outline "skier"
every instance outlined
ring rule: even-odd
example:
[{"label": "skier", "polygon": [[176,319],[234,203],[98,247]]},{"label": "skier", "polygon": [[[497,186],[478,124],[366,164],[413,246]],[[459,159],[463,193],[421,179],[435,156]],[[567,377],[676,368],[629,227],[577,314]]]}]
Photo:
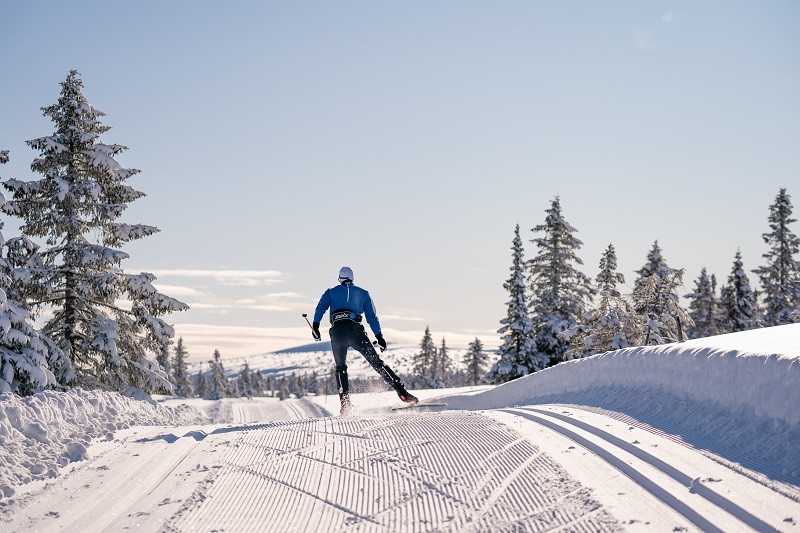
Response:
[{"label": "skier", "polygon": [[330,308],[329,318],[332,325],[329,331],[336,368],[336,376],[341,405],[341,414],[346,415],[353,409],[350,400],[346,358],[348,349],[351,347],[360,352],[381,377],[395,390],[402,401],[411,404],[417,403],[418,399],[407,391],[400,379],[381,359],[369,339],[361,322],[364,314],[382,352],[386,349],[386,342],[382,335],[380,325],[375,308],[368,291],[353,284],[354,276],[351,268],[346,266],[340,269],[338,279],[340,284],[325,291],[317,304],[312,325],[312,334],[316,341],[321,339],[319,328],[324,313]]}]

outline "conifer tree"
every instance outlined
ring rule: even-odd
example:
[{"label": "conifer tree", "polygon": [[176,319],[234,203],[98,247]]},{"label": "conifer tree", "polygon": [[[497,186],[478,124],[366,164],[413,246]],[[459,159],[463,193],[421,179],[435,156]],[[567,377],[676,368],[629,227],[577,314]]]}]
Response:
[{"label": "conifer tree", "polygon": [[463,363],[465,364],[467,371],[468,383],[473,386],[480,384],[484,374],[484,370],[488,357],[483,350],[483,343],[476,337],[474,341],[470,343],[464,357]]},{"label": "conifer tree", "polygon": [[203,371],[201,362],[198,368],[197,374],[195,374],[193,388],[195,397],[201,398],[205,398],[209,395],[208,381]]},{"label": "conifer tree", "polygon": [[635,283],[633,294],[633,307],[644,324],[643,339],[644,345],[654,345],[685,340],[680,333],[683,328],[691,328],[694,324],[690,316],[680,305],[677,289],[683,285],[682,279],[684,271],[670,268],[661,252],[657,240],[647,257],[647,263],[636,273],[640,275]]},{"label": "conifer tree", "polygon": [[172,375],[173,391],[176,396],[190,398],[193,394],[192,386],[189,377],[186,360],[188,356],[187,350],[184,346],[182,337],[180,336],[174,350],[174,358],[171,365],[172,371]]},{"label": "conifer tree", "polygon": [[641,324],[629,301],[622,296],[617,286],[625,281],[623,274],[617,271],[617,259],[614,244],[610,244],[602,255],[599,265],[600,271],[596,279],[598,291],[598,306],[584,315],[583,321],[566,332],[563,336],[570,340],[570,347],[567,353],[568,357],[582,357],[638,345],[641,339]]},{"label": "conifer tree", "polygon": [[506,316],[500,321],[501,327],[497,332],[501,334],[502,344],[498,350],[499,358],[489,372],[487,379],[495,384],[509,381],[545,367],[549,358],[539,355],[536,350],[532,323],[528,311],[528,299],[526,293],[525,266],[524,253],[519,224],[517,223],[512,244],[512,261],[510,278],[502,285],[509,294]]},{"label": "conifer tree", "polygon": [[721,290],[721,306],[723,313],[725,332],[733,332],[744,331],[761,327],[761,321],[756,297],[752,289],[748,278],[744,269],[740,251],[737,251],[727,283]]},{"label": "conifer tree", "polygon": [[213,360],[209,361],[210,369],[210,378],[208,394],[208,399],[217,400],[228,396],[229,392],[229,383],[226,376],[223,364],[221,360],[221,353],[216,349],[213,355]]},{"label": "conifer tree", "polygon": [[433,377],[433,387],[436,388],[448,387],[451,381],[452,365],[452,358],[450,357],[445,338],[443,337],[439,348],[436,353],[436,360],[435,373]]},{"label": "conifer tree", "polygon": [[706,268],[702,267],[699,277],[695,282],[695,288],[692,293],[686,294],[686,298],[692,300],[689,306],[689,314],[695,325],[687,329],[688,338],[702,338],[720,334],[722,330],[720,322],[720,303],[715,291],[716,283],[714,276],[708,276]]},{"label": "conifer tree", "polygon": [[240,395],[248,398],[252,398],[253,394],[253,385],[252,372],[247,362],[244,362],[240,371],[239,382],[239,391]]},{"label": "conifer tree", "polygon": [[[528,261],[529,283],[531,297],[530,314],[533,324],[537,352],[532,362],[535,366],[545,359],[551,365],[565,360],[569,342],[561,334],[575,326],[584,315],[594,293],[589,278],[575,267],[584,263],[576,254],[583,243],[573,235],[578,231],[562,217],[560,199],[556,196],[547,212],[545,223],[534,227],[532,231],[543,235],[532,240],[538,250],[537,255]],[[530,370],[539,370],[535,367]]]},{"label": "conifer tree", "polygon": [[429,326],[427,326],[420,344],[420,351],[414,355],[412,359],[413,371],[416,377],[427,385],[432,376],[431,372],[436,359],[436,349],[430,331]]},{"label": "conifer tree", "polygon": [[28,145],[40,153],[30,167],[43,178],[28,182],[13,179],[3,182],[14,198],[3,207],[4,212],[22,218],[22,235],[44,238],[48,247],[39,251],[43,264],[35,274],[42,280],[41,290],[26,295],[35,314],[49,309],[53,316],[44,324],[43,333],[52,339],[71,361],[75,372],[74,384],[91,388],[97,387],[122,391],[132,386],[149,390],[169,389],[169,382],[153,357],[175,333],[159,316],[188,308],[185,304],[161,294],[153,287],[154,275],[147,273],[132,275],[122,272],[121,262],[129,256],[117,248],[125,243],[159,231],[153,226],[117,222],[129,204],[144,195],[125,183],[137,170],[123,168],[115,159],[127,147],[100,142],[100,135],[110,130],[99,121],[104,114],[90,105],[83,94],[83,84],[76,71],[71,71],[64,82],[57,104],[42,108],[43,114],[54,122],[56,130],[52,135],[28,141]]},{"label": "conifer tree", "polygon": [[770,231],[761,235],[769,249],[763,256],[767,264],[752,271],[759,276],[764,298],[763,321],[766,326],[772,326],[791,323],[800,312],[800,260],[795,257],[800,249],[800,240],[788,227],[797,220],[791,217],[793,208],[786,188],[781,188],[774,202],[770,207],[769,223]]},{"label": "conifer tree", "polygon": [[260,371],[253,371],[251,377],[252,381],[253,393],[254,396],[264,396],[267,389],[265,379],[263,375]]},{"label": "conifer tree", "polygon": [[[16,248],[12,242],[6,243],[2,233],[3,223],[0,221],[0,247],[7,252],[0,256],[0,393],[11,392],[23,395],[27,395],[58,384],[57,378],[49,367],[53,364],[54,368],[63,365],[58,377],[69,379],[72,370],[68,360],[64,358],[60,350],[36,329],[31,322],[29,314],[24,304],[16,299],[18,288],[28,276],[28,270],[15,264],[14,256]],[[0,151],[0,164],[8,162],[8,151]],[[0,206],[6,201],[0,193]]]}]

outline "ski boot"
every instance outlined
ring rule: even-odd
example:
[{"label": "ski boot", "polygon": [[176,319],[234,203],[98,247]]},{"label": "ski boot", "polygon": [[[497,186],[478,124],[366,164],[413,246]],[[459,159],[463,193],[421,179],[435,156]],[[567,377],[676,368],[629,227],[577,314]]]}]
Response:
[{"label": "ski boot", "polygon": [[349,393],[339,393],[341,405],[340,415],[345,416],[351,414],[352,410],[352,405],[350,400]]},{"label": "ski boot", "polygon": [[395,386],[395,391],[397,392],[399,399],[405,403],[414,404],[418,403],[419,399],[407,391],[402,383],[400,383]]},{"label": "ski boot", "polygon": [[378,371],[379,373],[384,379],[397,393],[399,398],[405,403],[412,404],[416,404],[419,400],[405,389],[404,385],[400,380],[400,379],[389,367],[384,364]]}]

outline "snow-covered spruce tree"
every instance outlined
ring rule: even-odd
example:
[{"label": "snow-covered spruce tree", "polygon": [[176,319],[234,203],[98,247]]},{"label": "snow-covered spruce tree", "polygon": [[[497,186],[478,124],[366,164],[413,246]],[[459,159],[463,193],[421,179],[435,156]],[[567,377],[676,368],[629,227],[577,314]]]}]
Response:
[{"label": "snow-covered spruce tree", "polygon": [[610,244],[602,255],[599,265],[600,271],[596,278],[598,302],[596,308],[586,313],[582,321],[562,335],[571,341],[567,356],[571,358],[582,357],[638,345],[641,341],[641,323],[629,301],[621,295],[617,285],[624,283],[624,275],[617,271],[617,259],[614,244]]},{"label": "snow-covered spruce tree", "polygon": [[663,256],[657,240],[647,257],[647,263],[636,273],[640,276],[636,280],[632,296],[634,309],[642,321],[644,329],[642,336],[644,345],[655,345],[684,340],[680,332],[684,328],[693,327],[693,321],[686,311],[680,306],[678,288],[683,286],[683,275],[684,271],[670,268]]},{"label": "snow-covered spruce tree", "polygon": [[180,336],[174,350],[174,357],[171,364],[172,376],[173,392],[176,396],[189,398],[193,395],[193,388],[190,381],[190,377],[187,368],[187,362],[188,352],[184,346],[182,337]]},{"label": "snow-covered spruce tree", "polygon": [[160,294],[151,284],[156,278],[150,273],[125,274],[120,263],[129,256],[117,248],[125,243],[158,232],[156,227],[116,222],[130,203],[144,196],[125,182],[139,171],[123,168],[114,158],[127,147],[102,143],[99,136],[111,129],[100,122],[103,113],[91,106],[83,94],[83,84],[76,71],[71,71],[64,82],[58,102],[43,109],[43,114],[52,120],[57,130],[52,135],[28,141],[29,146],[41,153],[30,166],[43,178],[28,182],[13,179],[3,182],[14,198],[4,206],[4,212],[23,219],[22,232],[25,236],[45,238],[47,247],[39,251],[43,263],[36,274],[42,282],[42,290],[31,292],[27,298],[35,315],[50,310],[53,316],[43,325],[43,333],[54,340],[71,361],[75,371],[75,379],[69,384],[123,391],[130,387],[152,390],[170,390],[169,380],[153,357],[175,333],[159,316],[188,307],[181,302]]},{"label": "snow-covered spruce tree", "polygon": [[213,360],[209,360],[210,370],[210,378],[207,399],[216,400],[226,397],[229,393],[230,385],[226,376],[224,367],[221,360],[221,353],[216,349],[213,355]]},{"label": "snow-covered spruce tree", "polygon": [[535,345],[532,321],[528,313],[528,299],[526,293],[525,265],[523,245],[520,235],[520,227],[517,223],[512,244],[512,261],[510,278],[502,285],[509,293],[506,316],[500,321],[501,327],[498,331],[503,342],[498,351],[499,357],[490,370],[487,376],[488,381],[497,384],[518,378],[545,367],[549,359],[538,353]]},{"label": "snow-covered spruce tree", "polygon": [[239,382],[239,395],[245,397],[252,398],[253,394],[253,385],[252,372],[247,362],[244,362],[240,371],[238,382]]},{"label": "snow-covered spruce tree", "polygon": [[412,370],[414,374],[414,378],[420,383],[429,386],[429,382],[432,377],[432,371],[436,361],[436,349],[430,331],[429,326],[427,326],[420,344],[420,351],[412,356]]},{"label": "snow-covered spruce tree", "polygon": [[251,377],[252,388],[254,396],[265,396],[266,384],[263,374],[259,371],[253,371]]},{"label": "snow-covered spruce tree", "polygon": [[785,188],[781,188],[774,202],[770,207],[769,223],[770,231],[761,235],[769,250],[762,255],[767,264],[752,271],[759,276],[764,298],[763,313],[763,321],[766,326],[772,326],[791,323],[800,312],[800,260],[794,258],[800,249],[800,240],[788,227],[797,220],[791,217],[793,209],[790,200],[790,196]]},{"label": "snow-covered spruce tree", "polygon": [[476,337],[474,341],[470,343],[464,357],[463,363],[465,364],[467,371],[467,378],[469,385],[475,386],[483,382],[484,370],[488,357],[483,350],[483,343]]},{"label": "snow-covered spruce tree", "polygon": [[756,297],[752,289],[746,273],[744,269],[740,251],[737,250],[731,271],[727,283],[721,290],[721,305],[724,321],[723,326],[724,332],[733,332],[744,331],[758,328],[762,326]]},{"label": "snow-covered spruce tree", "polygon": [[[4,252],[0,257],[0,393],[9,392],[26,395],[57,385],[57,379],[50,367],[50,361],[57,366],[63,362],[63,368],[60,368],[60,377],[70,377],[71,367],[68,361],[64,362],[63,353],[37,330],[30,321],[27,309],[16,297],[18,289],[28,276],[28,271],[23,268],[15,268],[14,254],[18,250],[12,245],[8,247],[2,233],[3,223],[0,221],[0,247]],[[6,163],[8,159],[8,151],[0,151],[0,163]],[[6,201],[0,193],[0,206]]]},{"label": "snow-covered spruce tree", "polygon": [[684,297],[693,301],[689,305],[689,315],[694,322],[694,326],[687,328],[687,337],[692,338],[702,338],[720,334],[722,331],[720,303],[716,295],[716,277],[707,275],[707,269],[703,267],[699,276],[695,283],[695,289]]},{"label": "snow-covered spruce tree", "polygon": [[447,347],[445,338],[443,337],[439,348],[436,352],[435,367],[432,383],[432,388],[441,388],[450,386],[452,369],[452,361]]},{"label": "snow-covered spruce tree", "polygon": [[208,380],[202,369],[202,362],[199,366],[197,374],[194,375],[193,381],[194,396],[198,398],[206,398],[209,393]]},{"label": "snow-covered spruce tree", "polygon": [[584,264],[575,252],[583,245],[573,234],[578,231],[564,219],[561,212],[560,198],[556,196],[547,212],[545,223],[534,227],[532,231],[543,235],[530,241],[537,245],[538,254],[528,261],[529,284],[531,297],[530,310],[537,353],[533,355],[532,365],[538,365],[541,360],[552,366],[568,358],[569,341],[561,334],[575,326],[584,315],[587,307],[591,302],[594,290],[588,277],[574,266]]}]

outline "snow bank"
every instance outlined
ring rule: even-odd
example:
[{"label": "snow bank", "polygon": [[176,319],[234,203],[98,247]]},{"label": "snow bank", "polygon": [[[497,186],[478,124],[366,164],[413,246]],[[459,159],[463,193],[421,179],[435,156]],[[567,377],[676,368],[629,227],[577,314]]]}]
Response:
[{"label": "snow bank", "polygon": [[93,438],[112,440],[114,431],[136,425],[179,425],[203,423],[207,421],[207,417],[189,406],[167,407],[146,401],[138,401],[116,393],[76,389],[65,393],[48,391],[24,398],[8,392],[0,395],[0,502],[14,493],[12,486],[33,480],[56,476],[59,468],[88,457],[87,448]]},{"label": "snow bank", "polygon": [[719,442],[780,464],[783,474],[800,479],[800,447],[795,444],[800,436],[800,323],[666,345],[625,349],[567,362],[473,396],[453,396],[445,399],[451,407],[466,409],[487,409],[538,403],[573,403],[591,405],[634,414],[638,417],[667,424],[672,428],[689,428]]}]

